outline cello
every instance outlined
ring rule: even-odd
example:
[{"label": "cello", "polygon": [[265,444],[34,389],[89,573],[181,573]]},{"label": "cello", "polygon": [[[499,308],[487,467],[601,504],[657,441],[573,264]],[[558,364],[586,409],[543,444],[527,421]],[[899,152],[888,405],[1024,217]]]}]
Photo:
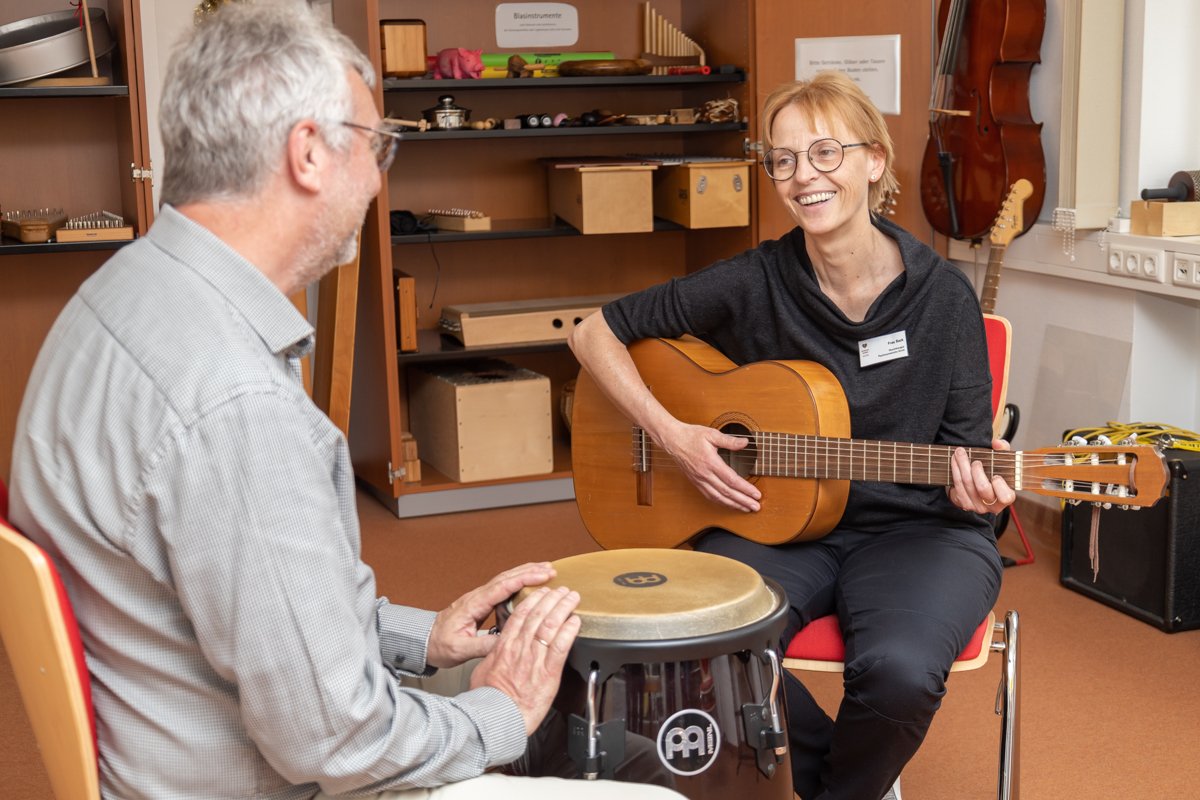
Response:
[{"label": "cello", "polygon": [[1040,60],[1040,47],[1045,25],[1045,0],[941,0],[938,25],[941,42],[930,109],[930,132],[921,168],[921,202],[926,217],[937,232],[956,239],[979,241],[987,235],[1001,208],[1009,186],[1023,177],[1034,186],[1023,207],[1024,231],[1036,221],[1045,196],[1045,160],[1040,139],[1041,124],[1033,121],[1029,103],[1029,82],[1032,69]]}]

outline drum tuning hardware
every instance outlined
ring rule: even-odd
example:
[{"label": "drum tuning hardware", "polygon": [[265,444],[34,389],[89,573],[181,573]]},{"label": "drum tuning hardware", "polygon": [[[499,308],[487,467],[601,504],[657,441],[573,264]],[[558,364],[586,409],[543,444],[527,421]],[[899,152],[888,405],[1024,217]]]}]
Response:
[{"label": "drum tuning hardware", "polygon": [[568,754],[579,770],[581,777],[587,780],[613,779],[615,767],[624,760],[625,719],[616,719],[598,724],[597,696],[600,682],[598,669],[591,669],[588,678],[586,705],[587,719],[571,713],[568,722]]},{"label": "drum tuning hardware", "polygon": [[771,687],[762,704],[747,704],[742,707],[743,722],[747,743],[756,750],[759,770],[769,778],[773,777],[787,750],[787,737],[782,724],[782,719],[779,709],[779,693],[781,682],[781,669],[778,657],[773,649],[769,648],[763,651],[762,659],[770,664],[772,677]]}]

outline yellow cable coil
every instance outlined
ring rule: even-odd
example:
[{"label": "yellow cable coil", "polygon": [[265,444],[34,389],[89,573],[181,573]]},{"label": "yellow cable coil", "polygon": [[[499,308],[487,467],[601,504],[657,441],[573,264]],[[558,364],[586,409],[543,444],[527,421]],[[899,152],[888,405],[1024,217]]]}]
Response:
[{"label": "yellow cable coil", "polygon": [[1108,420],[1104,427],[1095,427],[1079,428],[1068,431],[1063,438],[1068,439],[1078,436],[1090,441],[1102,435],[1107,437],[1115,444],[1132,438],[1138,444],[1158,445],[1163,444],[1170,448],[1200,451],[1200,435],[1195,432],[1161,423],[1151,422],[1123,423]]}]

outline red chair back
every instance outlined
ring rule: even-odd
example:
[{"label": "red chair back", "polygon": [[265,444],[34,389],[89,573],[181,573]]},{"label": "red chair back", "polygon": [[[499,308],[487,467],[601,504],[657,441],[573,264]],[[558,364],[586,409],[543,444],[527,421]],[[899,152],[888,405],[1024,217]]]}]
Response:
[{"label": "red chair back", "polygon": [[992,393],[992,403],[994,426],[998,424],[1005,409],[1011,357],[1011,343],[1012,335],[1010,323],[1006,318],[990,314],[983,315],[988,353],[989,368],[993,380]]},{"label": "red chair back", "polygon": [[0,632],[53,789],[57,797],[99,798],[96,733],[90,681],[77,621],[57,568],[41,548],[7,524],[7,488],[0,482],[0,603]]}]

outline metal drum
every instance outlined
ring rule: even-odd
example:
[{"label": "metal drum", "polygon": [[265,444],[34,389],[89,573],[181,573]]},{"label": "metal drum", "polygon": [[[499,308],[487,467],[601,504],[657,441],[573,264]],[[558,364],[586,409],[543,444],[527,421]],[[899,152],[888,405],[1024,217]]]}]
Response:
[{"label": "metal drum", "polygon": [[[25,19],[0,26],[0,86],[52,75],[90,62],[86,34],[74,12],[67,10]],[[115,46],[102,9],[89,8],[88,14],[93,40],[93,49],[96,59],[106,54]]]},{"label": "metal drum", "polygon": [[[775,649],[785,623],[788,603],[780,587],[739,562],[719,556],[683,550],[629,549],[584,554],[554,562],[558,574],[549,586],[566,585],[580,593],[581,632],[571,652],[552,715],[556,741],[540,741],[536,733],[520,773],[639,781],[671,786],[693,800],[727,800],[739,797],[792,800],[780,666]],[[515,599],[517,603],[531,590],[525,589]]]}]

